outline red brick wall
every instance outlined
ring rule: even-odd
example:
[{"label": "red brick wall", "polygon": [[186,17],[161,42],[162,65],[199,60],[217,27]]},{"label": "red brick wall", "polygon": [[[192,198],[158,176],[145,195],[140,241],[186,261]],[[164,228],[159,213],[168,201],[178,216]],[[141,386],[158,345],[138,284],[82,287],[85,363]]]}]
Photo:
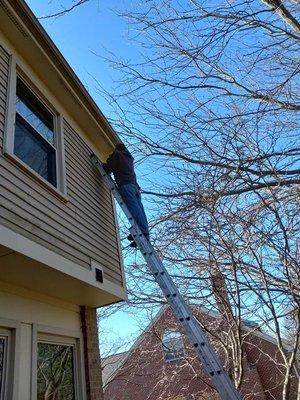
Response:
[{"label": "red brick wall", "polygon": [[202,384],[202,380],[209,381],[200,368],[195,369],[193,356],[188,351],[184,360],[177,362],[165,363],[161,349],[161,343],[154,330],[148,334],[136,350],[131,354],[123,368],[121,368],[117,376],[107,387],[104,394],[104,400],[171,400],[181,395],[183,399],[193,400],[200,399],[219,400],[217,394],[206,386]]},{"label": "red brick wall", "polygon": [[[283,385],[285,377],[285,369],[282,362],[282,356],[278,348],[274,343],[270,342],[259,336],[252,334],[245,340],[245,347],[247,354],[250,363],[255,364],[266,394],[266,400],[282,399]],[[295,382],[294,380],[294,385],[291,386],[289,396],[289,400],[296,400],[297,396],[296,391]]]},{"label": "red brick wall", "polygon": [[87,400],[103,400],[102,380],[101,369],[101,365],[99,351],[98,331],[97,322],[96,309],[84,306],[81,306],[81,320],[84,343],[85,374],[86,380]]},{"label": "red brick wall", "polygon": [[135,350],[129,357],[123,367],[119,371],[117,376],[107,387],[104,394],[104,400],[173,400],[181,396],[183,400],[219,400],[219,397],[215,390],[210,387],[211,383],[200,364],[192,348],[188,345],[188,340],[184,337],[185,353],[185,358],[179,361],[167,363],[164,361],[162,347],[160,337],[166,329],[174,329],[178,330],[178,325],[169,309],[158,322],[152,327],[151,331],[147,333],[142,341]]},{"label": "red brick wall", "polygon": [[[104,394],[104,400],[172,400],[181,395],[183,400],[217,400],[220,396],[209,386],[210,382],[204,371],[202,366],[196,357],[194,351],[185,338],[185,345],[186,355],[184,359],[176,362],[166,363],[163,358],[160,337],[165,330],[174,328],[178,330],[178,325],[169,309],[152,327],[128,358],[123,366],[119,370],[115,378],[108,384]],[[246,400],[282,400],[282,371],[275,364],[281,360],[276,345],[247,332],[246,348],[243,361],[244,371],[243,381],[241,392]],[[206,324],[211,324],[217,330],[223,327],[215,317],[202,315],[205,320]],[[289,400],[296,400],[292,394]]]}]

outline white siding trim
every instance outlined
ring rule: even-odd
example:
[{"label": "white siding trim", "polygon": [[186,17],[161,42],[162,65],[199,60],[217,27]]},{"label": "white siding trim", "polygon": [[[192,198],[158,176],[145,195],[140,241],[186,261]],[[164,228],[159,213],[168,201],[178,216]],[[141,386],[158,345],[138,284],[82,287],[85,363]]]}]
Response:
[{"label": "white siding trim", "polygon": [[16,400],[21,400],[21,396],[18,389],[19,375],[20,371],[19,370],[20,348],[20,333],[21,323],[17,321],[4,318],[0,318],[0,326],[9,330],[10,332],[10,340],[9,353],[8,357],[10,362],[8,373],[9,378],[7,395],[9,399]]},{"label": "white siding trim", "polygon": [[95,278],[94,271],[86,269],[79,265],[50,250],[31,240],[4,226],[0,225],[0,244],[50,267],[95,287],[117,296],[121,299],[126,299],[127,297],[125,289],[107,280],[102,283],[97,282]]},{"label": "white siding trim", "polygon": [[112,206],[113,208],[113,215],[115,223],[117,240],[118,249],[120,262],[122,277],[122,279],[123,287],[126,288],[126,278],[124,262],[122,248],[120,233],[120,229],[118,220],[117,213],[116,202],[114,197],[112,193],[110,193]]},{"label": "white siding trim", "polygon": [[57,182],[58,190],[63,193],[63,195],[67,196],[66,170],[65,160],[64,137],[64,126],[63,119],[62,115],[58,115],[57,114],[55,123],[56,125],[55,132],[56,130],[57,140],[56,158],[57,172]]},{"label": "white siding trim", "polygon": [[16,90],[16,58],[12,55],[10,56],[9,65],[8,85],[7,92],[6,114],[5,117],[4,137],[3,146],[3,152],[9,154],[13,154],[14,142],[14,138],[15,116]]}]

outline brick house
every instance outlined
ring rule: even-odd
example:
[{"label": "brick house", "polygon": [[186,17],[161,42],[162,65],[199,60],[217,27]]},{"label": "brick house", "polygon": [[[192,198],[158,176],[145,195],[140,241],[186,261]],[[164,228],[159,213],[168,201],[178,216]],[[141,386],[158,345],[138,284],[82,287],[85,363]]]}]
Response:
[{"label": "brick house", "polygon": [[[192,347],[188,344],[188,339],[184,336],[170,309],[166,306],[158,314],[128,352],[113,355],[102,360],[103,372],[104,400],[198,400],[202,399],[213,400],[219,399],[219,395],[209,387],[210,383],[199,361],[195,357]],[[281,400],[284,376],[284,370],[281,365],[282,359],[275,341],[273,338],[261,332],[256,325],[249,323],[244,325],[242,329],[244,354],[243,361],[244,372],[243,383],[240,389],[244,399],[251,400]],[[205,326],[210,326],[210,332],[215,332],[222,327],[222,321],[219,315],[197,307],[195,314],[200,322],[205,322]],[[297,398],[296,391],[297,379],[295,378],[288,399],[293,400]]]},{"label": "brick house", "polygon": [[94,152],[104,161],[119,139],[84,87],[23,0],[0,0],[0,400],[97,400],[102,399],[102,394],[96,308],[125,299],[126,292],[117,225],[112,197],[90,162],[90,153]]}]

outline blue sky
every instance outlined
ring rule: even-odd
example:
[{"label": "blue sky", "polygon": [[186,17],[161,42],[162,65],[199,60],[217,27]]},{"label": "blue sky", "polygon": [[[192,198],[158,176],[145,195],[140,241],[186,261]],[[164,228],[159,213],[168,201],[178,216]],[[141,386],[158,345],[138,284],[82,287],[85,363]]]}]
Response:
[{"label": "blue sky", "polygon": [[[108,88],[112,85],[117,78],[117,71],[111,69],[105,61],[93,53],[106,56],[108,51],[121,56],[127,56],[133,52],[132,48],[126,39],[126,23],[121,17],[117,16],[115,11],[122,5],[122,1],[114,0],[107,2],[101,2],[96,0],[92,0],[60,18],[42,19],[40,21],[56,45],[97,102],[104,113],[107,111],[105,103],[100,95],[96,93],[94,78],[100,81],[102,85]],[[61,1],[54,0],[46,2],[38,0],[27,0],[28,4],[37,17],[41,17],[55,11],[61,10]],[[71,4],[71,2],[63,2],[66,4]]]},{"label": "blue sky", "polygon": [[[128,27],[125,19],[118,16],[116,11],[125,8],[133,10],[144,3],[140,0],[111,0],[107,1],[91,0],[61,18],[41,20],[41,22],[48,33],[104,113],[109,119],[111,110],[103,98],[96,89],[95,79],[110,93],[117,82],[119,77],[117,70],[112,68],[102,57],[109,56],[108,52],[118,57],[135,60],[139,58],[138,50],[128,39]],[[101,350],[105,353],[110,352],[116,349],[115,344],[123,345],[116,350],[122,350],[128,346],[128,342],[133,340],[149,321],[146,311],[142,312],[134,309],[132,313],[118,312],[101,323],[100,330]],[[66,5],[72,4],[72,0],[26,0],[37,17],[49,14],[60,10],[62,3]],[[143,174],[145,178],[140,180],[141,186],[151,188],[147,175],[151,176],[151,168],[144,164],[138,170],[138,177],[141,178]],[[163,175],[163,170],[154,171],[153,181],[158,182],[163,179],[166,184],[167,177]],[[126,259],[125,264],[129,263],[132,259]],[[147,208],[150,215],[150,203]],[[170,179],[174,179],[173,175]]]},{"label": "blue sky", "polygon": [[[105,1],[91,0],[70,13],[60,18],[40,20],[49,35],[86,87],[105,115],[109,117],[109,109],[104,100],[95,89],[95,78],[108,90],[115,85],[118,78],[117,71],[113,69],[100,57],[105,57],[110,51],[117,56],[129,58],[136,56],[136,50],[132,48],[127,39],[127,22],[116,14],[116,10],[121,8],[125,4],[124,0],[115,0]],[[121,343],[120,351],[128,347],[128,343],[132,342],[149,321],[144,312],[137,312],[135,316],[122,312],[117,312],[100,324],[100,330],[100,347],[103,353],[112,352]],[[28,4],[36,16],[40,17],[61,10],[62,1],[52,0],[45,1],[35,0],[27,0]],[[134,6],[136,0],[130,1],[126,0],[126,7]],[[72,4],[69,0],[65,5]]]}]

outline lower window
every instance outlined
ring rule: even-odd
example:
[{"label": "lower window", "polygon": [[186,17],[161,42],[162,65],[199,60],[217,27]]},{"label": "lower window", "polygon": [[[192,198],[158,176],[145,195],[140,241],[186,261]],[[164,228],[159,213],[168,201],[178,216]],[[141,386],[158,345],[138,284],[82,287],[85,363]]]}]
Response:
[{"label": "lower window", "polygon": [[76,376],[75,371],[76,367],[75,362],[76,356],[74,344],[54,343],[40,341],[38,342],[37,361],[37,400],[76,400]]},{"label": "lower window", "polygon": [[0,400],[3,400],[5,397],[7,377],[8,365],[8,351],[9,339],[9,335],[3,334],[2,335],[0,331]]}]

